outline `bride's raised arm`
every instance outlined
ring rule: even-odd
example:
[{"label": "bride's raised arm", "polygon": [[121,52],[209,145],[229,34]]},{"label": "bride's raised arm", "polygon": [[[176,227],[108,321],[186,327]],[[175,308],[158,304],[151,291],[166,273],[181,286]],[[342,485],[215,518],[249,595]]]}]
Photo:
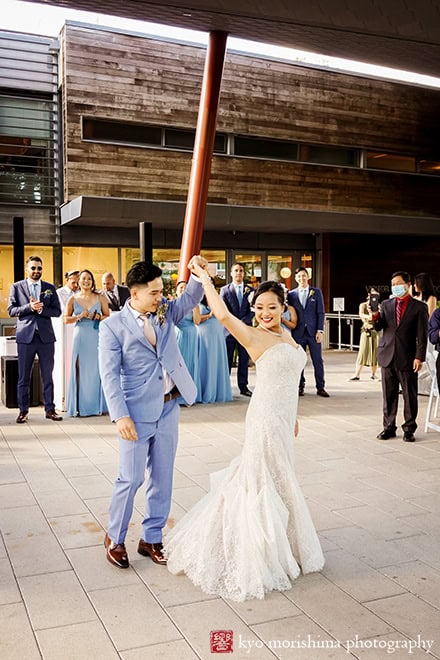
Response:
[{"label": "bride's raised arm", "polygon": [[190,262],[188,266],[189,270],[201,280],[208,304],[213,314],[242,345],[249,351],[256,339],[255,328],[247,325],[241,321],[230,312],[224,302],[218,294],[212,282],[211,278],[204,267]]}]

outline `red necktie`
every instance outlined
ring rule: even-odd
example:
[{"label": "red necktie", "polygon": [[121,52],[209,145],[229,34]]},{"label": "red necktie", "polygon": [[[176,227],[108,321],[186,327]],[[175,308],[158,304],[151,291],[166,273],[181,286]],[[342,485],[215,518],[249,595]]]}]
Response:
[{"label": "red necktie", "polygon": [[397,299],[396,304],[396,324],[397,326],[400,324],[402,313],[403,301],[399,299]]}]

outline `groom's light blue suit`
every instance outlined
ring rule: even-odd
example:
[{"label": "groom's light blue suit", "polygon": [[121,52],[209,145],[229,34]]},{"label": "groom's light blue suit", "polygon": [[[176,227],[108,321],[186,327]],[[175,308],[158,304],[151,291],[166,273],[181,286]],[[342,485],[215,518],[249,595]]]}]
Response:
[{"label": "groom's light blue suit", "polygon": [[186,290],[180,297],[172,301],[162,300],[167,305],[166,320],[162,325],[155,322],[155,315],[150,316],[156,336],[156,348],[144,336],[142,326],[138,323],[127,302],[121,312],[114,313],[100,324],[99,343],[99,359],[100,373],[105,396],[112,421],[128,416],[135,422],[138,438],[135,442],[119,438],[120,463],[109,511],[108,537],[116,543],[124,543],[133,508],[134,497],[145,478],[145,469],[148,473],[142,538],[149,543],[160,543],[170,508],[174,461],[178,437],[179,404],[176,399],[164,403],[163,369],[167,372],[188,404],[194,403],[196,396],[196,387],[187,369],[176,342],[175,325],[200,302],[203,292],[201,284],[191,277]]}]

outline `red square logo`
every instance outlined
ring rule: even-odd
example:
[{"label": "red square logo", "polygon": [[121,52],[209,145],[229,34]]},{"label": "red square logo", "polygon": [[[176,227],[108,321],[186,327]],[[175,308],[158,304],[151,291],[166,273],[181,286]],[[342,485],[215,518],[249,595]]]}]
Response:
[{"label": "red square logo", "polygon": [[233,630],[215,630],[210,632],[210,649],[211,653],[233,653]]}]

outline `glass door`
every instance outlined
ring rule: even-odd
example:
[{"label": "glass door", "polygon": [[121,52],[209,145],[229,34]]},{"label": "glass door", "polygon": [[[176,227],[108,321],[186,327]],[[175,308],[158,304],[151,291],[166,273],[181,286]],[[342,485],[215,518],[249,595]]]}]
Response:
[{"label": "glass door", "polygon": [[[231,264],[235,262],[241,263],[244,268],[244,281],[251,286],[255,288],[259,283],[265,279],[266,266],[264,253],[234,252]],[[228,273],[228,281],[231,281]]]}]

